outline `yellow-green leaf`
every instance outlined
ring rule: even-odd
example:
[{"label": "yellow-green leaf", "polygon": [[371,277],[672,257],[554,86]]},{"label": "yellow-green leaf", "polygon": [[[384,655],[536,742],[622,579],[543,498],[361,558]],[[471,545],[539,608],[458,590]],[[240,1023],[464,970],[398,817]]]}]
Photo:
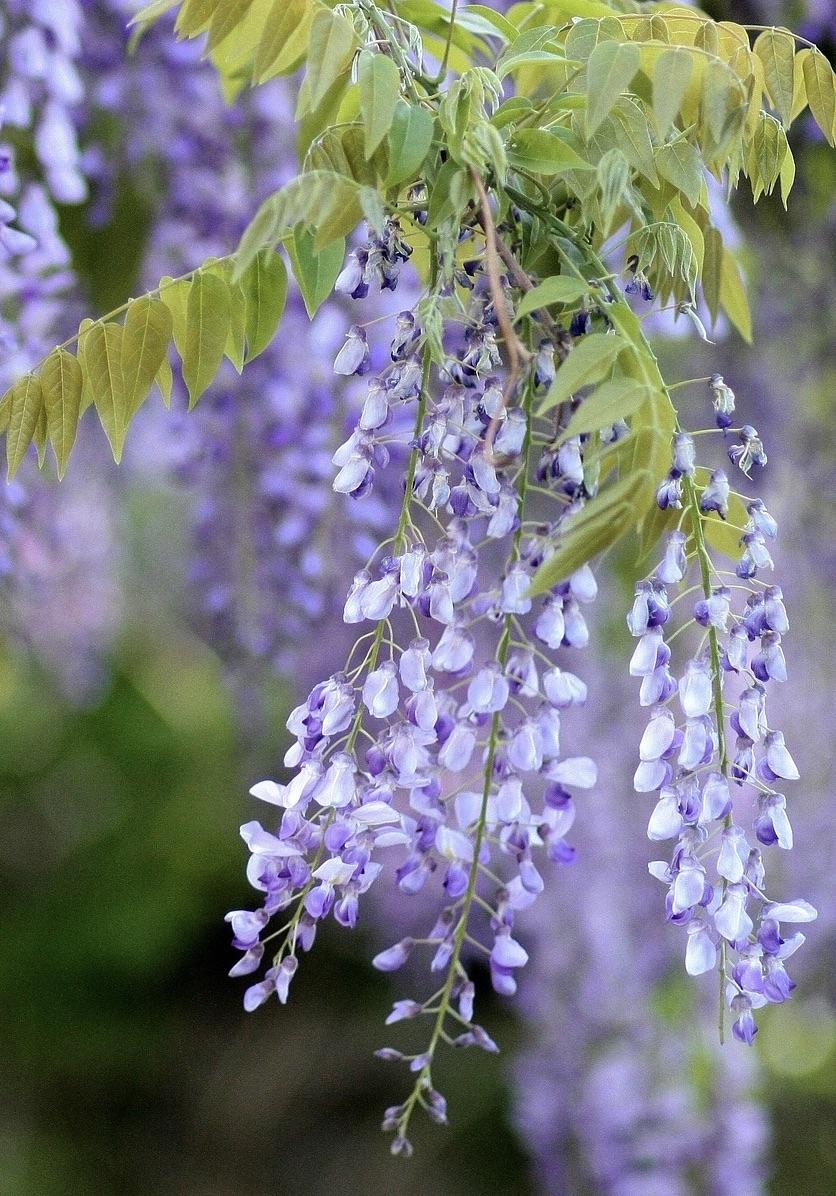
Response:
[{"label": "yellow-green leaf", "polygon": [[170,362],[167,355],[161,363],[160,367],[156,376],[155,382],[159,389],[164,403],[167,408],[171,407],[173,388],[173,373]]},{"label": "yellow-green leaf", "polygon": [[508,160],[511,166],[526,169],[534,173],[549,176],[562,173],[567,170],[593,170],[594,166],[583,158],[561,138],[544,130],[531,129],[518,132],[513,135],[509,145]]},{"label": "yellow-green leaf", "polygon": [[308,313],[311,318],[332,292],[335,281],[342,267],[345,250],[345,242],[339,239],[320,252],[316,250],[313,236],[300,226],[296,227],[288,247],[294,274],[300,289]]},{"label": "yellow-green leaf", "polygon": [[245,335],[247,348],[245,362],[253,361],[271,342],[284,312],[288,288],[288,278],[283,260],[275,251],[268,249],[259,254],[241,277],[241,286],[245,301]]},{"label": "yellow-green leaf", "polygon": [[752,329],[751,314],[745,289],[736,260],[730,251],[724,247],[723,254],[720,287],[720,303],[744,340],[751,344],[752,338]]},{"label": "yellow-green leaf", "polygon": [[40,376],[48,433],[55,455],[59,478],[63,478],[69,457],[75,441],[79,422],[84,379],[82,368],[76,357],[60,347],[49,354],[41,367]]},{"label": "yellow-green leaf", "polygon": [[800,54],[807,101],[813,116],[830,145],[836,144],[836,77],[830,64],[822,53],[817,49],[805,49]]},{"label": "yellow-green leaf", "polygon": [[676,118],[688,88],[693,69],[693,54],[680,47],[664,51],[659,57],[653,70],[652,97],[653,112],[660,137],[665,136]]},{"label": "yellow-green leaf", "polygon": [[118,463],[121,459],[129,419],[127,409],[122,370],[123,327],[115,322],[96,322],[89,327],[83,338],[85,367],[89,375],[93,399],[100,421],[110,443],[114,459]]},{"label": "yellow-green leaf", "polygon": [[712,323],[716,324],[720,309],[720,295],[722,276],[722,267],[724,251],[722,237],[718,229],[710,225],[706,230],[704,236],[705,248],[702,275],[703,294],[712,319]]},{"label": "yellow-green leaf", "polygon": [[629,474],[601,491],[571,521],[566,532],[559,541],[553,555],[545,561],[533,578],[529,592],[530,597],[542,594],[563,581],[589,560],[626,534],[636,522],[635,495],[649,484],[647,470]]},{"label": "yellow-green leaf", "polygon": [[347,73],[356,47],[356,37],[353,26],[346,18],[328,8],[317,12],[311,27],[308,51],[308,72],[307,77],[309,110],[315,112],[331,88],[341,76]]},{"label": "yellow-green leaf", "polygon": [[646,402],[652,393],[649,387],[631,378],[616,378],[599,386],[581,402],[558,441],[559,444],[571,437],[608,427],[632,414]]},{"label": "yellow-green leaf", "polygon": [[255,0],[221,0],[212,16],[209,26],[207,45],[207,50],[211,52],[231,33],[243,22]]},{"label": "yellow-green leaf", "polygon": [[122,371],[127,419],[133,416],[145,400],[165,358],[172,335],[173,323],[171,312],[162,300],[149,297],[144,297],[129,303],[124,325],[122,345]]},{"label": "yellow-green leaf", "polygon": [[193,408],[216,376],[224,355],[230,316],[230,297],[226,282],[210,273],[200,272],[195,275],[190,286],[186,314],[186,324],[181,343],[176,344],[183,362],[183,377],[189,392],[189,409]]},{"label": "yellow-green leaf", "polygon": [[43,405],[42,390],[40,380],[33,375],[29,374],[20,379],[10,390],[8,399],[9,407],[9,418],[6,443],[8,478],[13,478],[21,464],[32,441]]},{"label": "yellow-green leaf", "polygon": [[264,25],[264,29],[256,51],[253,69],[253,81],[260,84],[292,67],[305,52],[314,18],[319,8],[308,0],[275,0]]},{"label": "yellow-green leaf", "polygon": [[365,157],[368,161],[390,130],[400,95],[400,72],[391,58],[382,53],[366,50],[361,54],[359,62],[358,79],[360,94],[360,106],[365,128]]},{"label": "yellow-green leaf", "polygon": [[590,291],[589,285],[571,276],[557,275],[546,280],[525,294],[516,311],[516,320],[542,308],[558,303],[567,304],[575,302]]},{"label": "yellow-green leaf", "polygon": [[635,76],[641,64],[641,50],[637,44],[610,42],[603,42],[594,49],[587,63],[586,80],[587,107],[585,124],[587,139],[593,135]]},{"label": "yellow-green leaf", "polygon": [[792,112],[794,91],[794,68],[795,40],[788,31],[777,29],[768,29],[761,33],[755,41],[753,49],[763,63],[766,86],[771,101],[781,118],[784,128],[789,127]]},{"label": "yellow-green leaf", "polygon": [[426,110],[399,100],[396,106],[388,138],[388,149],[389,161],[386,183],[388,187],[413,179],[425,160],[432,143],[433,131],[433,119]]},{"label": "yellow-green leaf", "polygon": [[565,401],[581,388],[603,378],[619,354],[626,346],[624,339],[617,334],[603,333],[593,333],[585,336],[577,342],[564,362],[558,368],[555,380],[543,401],[540,409],[542,413]]},{"label": "yellow-green leaf", "polygon": [[185,0],[178,14],[175,24],[175,32],[190,37],[196,36],[206,28],[221,0]]},{"label": "yellow-green leaf", "polygon": [[684,194],[693,208],[699,201],[703,180],[703,168],[702,159],[697,149],[682,137],[657,148],[655,156],[656,166],[660,175]]}]

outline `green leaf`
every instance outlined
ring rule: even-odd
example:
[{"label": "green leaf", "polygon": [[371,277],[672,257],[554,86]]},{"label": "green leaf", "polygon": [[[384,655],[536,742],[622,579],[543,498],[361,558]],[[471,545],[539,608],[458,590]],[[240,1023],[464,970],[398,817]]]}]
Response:
[{"label": "green leaf", "polygon": [[258,254],[241,278],[241,286],[245,301],[245,325],[246,353],[244,361],[249,362],[261,354],[272,341],[283,314],[288,293],[288,277],[282,258],[273,250],[267,249]]},{"label": "green leaf", "polygon": [[183,362],[183,377],[189,393],[189,410],[193,408],[216,376],[223,358],[230,318],[230,294],[225,282],[216,276],[200,271],[194,277],[189,289],[184,336],[177,347]]},{"label": "green leaf", "polygon": [[817,49],[804,49],[799,55],[802,65],[803,76],[808,105],[813,116],[830,145],[836,144],[836,76],[824,55]]},{"label": "green leaf", "polygon": [[152,2],[146,5],[135,14],[129,21],[129,26],[147,25],[151,24],[176,6],[181,0],[152,0]]},{"label": "green leaf", "polygon": [[633,100],[623,97],[617,101],[612,111],[611,118],[617,130],[617,143],[631,164],[650,181],[653,186],[658,186],[658,175],[656,171],[649,129],[647,120],[640,107]]},{"label": "green leaf", "polygon": [[40,378],[49,436],[55,455],[59,479],[63,478],[71,450],[75,441],[79,422],[83,384],[83,370],[76,357],[61,348],[54,350],[45,360],[40,371]]},{"label": "green leaf", "polygon": [[347,73],[356,47],[356,37],[353,26],[346,18],[328,8],[318,12],[312,23],[308,49],[308,85],[309,111],[316,111],[331,88],[341,76]]},{"label": "green leaf", "polygon": [[550,176],[562,173],[568,170],[594,170],[592,164],[585,160],[562,139],[544,130],[531,129],[518,132],[513,135],[509,144],[508,160],[511,166],[528,170],[534,173]]},{"label": "green leaf", "polygon": [[604,42],[594,48],[587,64],[586,79],[587,108],[586,113],[586,138],[592,136],[612,109],[615,103],[631,82],[639,69],[641,62],[641,51],[638,45],[632,43]]},{"label": "green leaf", "polygon": [[126,411],[128,420],[133,416],[145,400],[166,355],[173,331],[173,320],[170,310],[161,299],[144,297],[129,303],[124,325],[122,344],[122,371]]},{"label": "green leaf", "polygon": [[736,260],[730,251],[724,247],[723,253],[720,288],[720,302],[732,322],[747,344],[752,342],[752,326],[751,315],[747,296]]},{"label": "green leaf", "polygon": [[780,116],[784,128],[788,128],[791,120],[794,90],[794,67],[795,41],[791,34],[786,31],[777,29],[767,29],[756,38],[753,49],[763,63],[765,80],[770,99]]},{"label": "green leaf", "polygon": [[335,281],[342,268],[345,251],[344,240],[335,241],[322,251],[315,251],[313,236],[303,228],[297,226],[288,247],[294,274],[300,289],[308,314],[312,318],[325,300],[331,295]]},{"label": "green leaf", "polygon": [[317,251],[344,237],[356,227],[363,215],[357,182],[330,171],[313,171],[299,176],[271,196],[263,203],[243,235],[236,256],[234,279],[238,280],[257,254],[266,248],[274,246],[301,222],[306,228],[317,230]]},{"label": "green leaf", "polygon": [[661,138],[665,136],[676,118],[688,88],[693,69],[693,56],[685,48],[680,47],[664,51],[657,60],[653,72],[652,99],[653,110],[658,132]]},{"label": "green leaf", "polygon": [[221,0],[212,16],[209,26],[207,45],[207,51],[211,52],[231,33],[242,24],[253,5],[254,0]]},{"label": "green leaf", "polygon": [[159,389],[164,403],[167,408],[171,407],[173,388],[173,374],[171,365],[167,355],[161,364],[156,377],[155,382]]},{"label": "green leaf", "polygon": [[588,60],[599,44],[609,41],[627,41],[624,26],[613,16],[605,16],[600,19],[583,19],[573,24],[566,37],[565,48],[567,57],[584,61]]},{"label": "green leaf", "polygon": [[618,378],[600,385],[589,395],[583,399],[557,442],[559,444],[572,437],[609,427],[619,420],[631,415],[646,402],[653,392],[649,387],[631,378]]},{"label": "green leaf", "polygon": [[426,110],[399,100],[395,107],[388,139],[389,163],[385,186],[390,187],[414,179],[425,160],[432,144],[433,132],[433,119]]},{"label": "green leaf", "polygon": [[9,412],[6,445],[8,472],[9,479],[13,478],[20,466],[33,439],[43,403],[42,389],[40,379],[29,373],[13,385],[8,394]]},{"label": "green leaf", "polygon": [[84,378],[81,405],[81,415],[93,404],[94,399],[89,372],[87,368],[85,356],[85,340],[84,335],[88,329],[93,326],[94,321],[89,318],[85,318],[80,321],[77,337],[77,356],[82,368]]},{"label": "green leaf", "polygon": [[400,72],[391,58],[384,54],[367,50],[360,55],[358,78],[360,96],[360,108],[365,126],[365,156],[368,161],[390,130],[400,95]]},{"label": "green leaf", "polygon": [[122,357],[123,327],[115,322],[96,322],[89,327],[83,338],[85,367],[90,379],[93,400],[101,423],[110,443],[114,459],[118,463],[121,459],[128,423],[128,416],[122,372]]},{"label": "green leaf", "polygon": [[709,226],[705,233],[705,250],[702,275],[702,284],[705,301],[711,315],[712,323],[716,324],[720,309],[720,294],[724,248],[721,233],[713,226]]},{"label": "green leaf", "polygon": [[526,293],[516,309],[516,320],[532,312],[556,303],[567,304],[574,303],[590,291],[589,285],[571,276],[557,275],[546,280]]},{"label": "green leaf", "polygon": [[175,23],[175,31],[178,35],[182,33],[189,37],[194,37],[201,33],[208,25],[221,0],[184,0]]},{"label": "green leaf", "polygon": [[610,231],[618,212],[631,195],[630,184],[630,167],[622,151],[614,147],[606,152],[600,159],[596,168],[598,185],[600,192],[600,202],[602,229],[606,234]]},{"label": "green leaf", "polygon": [[42,469],[45,463],[48,440],[48,429],[46,409],[42,404],[35,427],[33,438],[36,448],[39,467]]},{"label": "green leaf", "polygon": [[703,182],[703,165],[701,155],[695,147],[683,138],[679,138],[656,149],[655,158],[656,166],[660,175],[685,195],[690,205],[694,207],[698,204]]},{"label": "green leaf", "polygon": [[258,84],[293,67],[304,54],[308,44],[315,15],[319,8],[307,0],[275,0],[264,25],[264,29],[256,50],[253,68],[253,82]]},{"label": "green leaf", "polygon": [[626,534],[636,522],[635,496],[649,485],[649,475],[644,469],[635,473],[631,473],[599,492],[572,520],[566,532],[558,542],[555,554],[545,561],[533,578],[529,592],[532,597],[546,592],[572,575],[578,568]]},{"label": "green leaf", "polygon": [[558,369],[556,377],[540,408],[541,414],[566,400],[579,389],[603,378],[619,354],[626,346],[624,339],[617,334],[594,333],[585,336],[578,342]]}]

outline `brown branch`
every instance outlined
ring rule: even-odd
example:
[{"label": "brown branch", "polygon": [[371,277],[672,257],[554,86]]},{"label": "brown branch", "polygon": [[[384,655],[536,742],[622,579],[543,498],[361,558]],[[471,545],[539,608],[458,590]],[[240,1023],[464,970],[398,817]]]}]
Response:
[{"label": "brown branch", "polygon": [[509,361],[508,375],[503,390],[501,411],[492,418],[485,439],[485,451],[493,457],[493,444],[503,415],[513,394],[524,367],[531,357],[531,353],[518,337],[508,316],[501,276],[501,256],[498,243],[499,239],[490,206],[489,198],[481,178],[475,168],[471,167],[470,172],[478,195],[480,207],[480,223],[485,234],[487,272],[495,311],[506,349]]}]

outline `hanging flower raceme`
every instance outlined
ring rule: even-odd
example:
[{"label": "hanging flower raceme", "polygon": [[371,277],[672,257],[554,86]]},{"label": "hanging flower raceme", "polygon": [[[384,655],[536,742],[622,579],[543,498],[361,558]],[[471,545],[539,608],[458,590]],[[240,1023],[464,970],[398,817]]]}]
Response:
[{"label": "hanging flower raceme", "polygon": [[[230,913],[235,945],[245,953],[232,974],[258,971],[269,941],[269,970],[246,991],[245,1006],[251,1010],[275,993],[284,1002],[300,953],[312,947],[319,921],[328,915],[353,928],[362,898],[391,856],[395,883],[405,895],[437,890],[440,907],[425,937],[402,939],[379,953],[372,962],[382,971],[395,971],[417,952],[425,953],[435,990],[429,998],[398,1000],[387,1022],[420,1017],[430,1022],[427,1049],[410,1056],[386,1047],[381,1058],[404,1061],[417,1078],[407,1101],[386,1111],[384,1127],[395,1132],[393,1152],[410,1152],[407,1130],[416,1105],[437,1121],[445,1120],[445,1101],[432,1084],[432,1065],[440,1043],[498,1049],[475,1019],[471,960],[484,959],[495,991],[512,996],[528,956],[516,935],[516,921],[544,889],[543,862],[570,863],[574,853],[566,838],[575,817],[573,792],[594,786],[597,771],[592,759],[561,755],[561,724],[564,712],[585,702],[586,686],[554,653],[585,646],[589,638],[582,607],[596,597],[595,576],[586,564],[541,600],[529,596],[530,579],[549,552],[556,526],[584,503],[583,444],[578,437],[554,449],[554,424],[531,415],[535,394],[550,378],[544,342],[504,404],[493,301],[480,270],[473,270],[471,304],[462,314],[465,328],[436,372],[418,318],[404,311],[396,319],[387,368],[372,377],[356,428],[334,456],[336,492],[355,498],[368,496],[398,443],[409,446],[402,508],[394,534],[353,578],[342,615],[346,624],[366,625],[344,669],[315,687],[287,722],[296,739],[284,762],[295,773],[289,783],[259,782],[252,794],[283,810],[277,827],[248,822],[241,830],[252,855],[247,875],[265,899],[259,911]],[[531,498],[549,503],[551,519],[531,519]],[[409,433],[399,432],[399,416],[405,407],[413,413]],[[339,350],[335,369],[347,364],[345,350]],[[357,327],[345,343],[363,342]]]},{"label": "hanging flower raceme", "polygon": [[[736,1038],[750,1044],[757,1031],[753,1011],[767,1003],[783,1003],[795,988],[784,965],[805,939],[796,926],[816,919],[816,910],[804,900],[779,901],[768,892],[762,848],[791,849],[793,838],[783,789],[800,775],[781,732],[770,725],[766,710],[768,687],[788,677],[781,640],[790,627],[779,586],[761,576],[774,568],[768,545],[777,537],[777,525],[760,499],[746,500],[732,491],[725,471],[717,469],[701,482],[696,470],[693,438],[678,432],[670,478],[658,494],[659,507],[671,506],[669,486],[676,484],[681,527],[669,534],[663,559],[652,576],[638,585],[627,625],[637,641],[629,673],[641,679],[640,702],[651,714],[641,740],[634,785],[637,792],[659,794],[648,824],[648,837],[655,842],[676,841],[671,860],[652,862],[650,872],[667,886],[666,917],[687,930],[686,969],[694,977],[719,968]],[[726,521],[733,501],[743,521],[735,572],[719,570],[710,556],[711,520]],[[696,651],[675,668],[666,632],[678,602],[689,603],[691,617],[674,635],[690,626],[702,632]],[[728,456],[745,474],[767,459],[755,429],[744,426]],[[718,374],[709,379],[721,430],[726,433],[734,396]]]}]

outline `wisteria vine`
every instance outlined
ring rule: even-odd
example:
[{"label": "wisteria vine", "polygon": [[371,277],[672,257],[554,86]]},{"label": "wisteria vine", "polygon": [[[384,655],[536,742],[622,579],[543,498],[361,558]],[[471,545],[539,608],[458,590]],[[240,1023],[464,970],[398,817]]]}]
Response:
[{"label": "wisteria vine", "polygon": [[[726,470],[697,467],[696,436],[718,435],[745,477],[767,461],[754,427],[732,427],[736,396],[719,372],[707,378],[717,427],[687,433],[666,382],[641,324],[650,302],[689,319],[704,341],[723,315],[746,337],[752,324],[739,265],[714,216],[707,178],[750,182],[755,201],[778,187],[785,204],[796,174],[786,131],[805,105],[833,143],[835,77],[817,48],[785,30],[713,22],[695,9],[613,7],[582,18],[523,4],[502,12],[427,5],[429,13],[385,11],[369,0],[335,6],[300,0],[290,12],[232,0],[151,3],[135,16],[136,37],[152,48],[157,101],[193,54],[151,27],[171,10],[177,35],[199,39],[235,108],[219,110],[214,75],[190,76],[193,110],[168,116],[167,134],[182,168],[160,217],[153,248],[158,269],[179,271],[67,339],[27,374],[14,367],[0,408],[12,477],[34,442],[42,465],[50,443],[62,476],[85,408],[94,406],[118,462],[130,424],[153,387],[194,407],[217,380],[179,468],[187,482],[203,469],[214,487],[195,517],[205,609],[235,648],[288,667],[281,645],[328,612],[327,585],[368,552],[345,597],[341,623],[360,632],[346,658],[289,715],[288,780],[261,780],[250,793],[281,811],[277,823],[245,822],[249,882],[264,897],[259,909],[231,911],[236,976],[251,976],[244,1008],[287,999],[296,969],[326,916],[353,929],[363,896],[388,872],[399,890],[432,906],[426,935],[400,938],[372,960],[385,973],[427,954],[431,993],[397,1000],[386,1024],[415,1019],[427,1026],[423,1050],[381,1049],[380,1058],[405,1063],[414,1078],[405,1098],[383,1116],[396,1154],[409,1155],[414,1111],[444,1123],[447,1105],[433,1074],[442,1045],[498,1049],[474,1015],[482,964],[496,993],[512,997],[528,957],[517,922],[544,890],[544,862],[571,863],[575,792],[595,787],[598,767],[588,755],[564,754],[562,716],[588,697],[572,659],[591,639],[583,608],[598,595],[594,561],[636,532],[643,560],[665,538],[664,558],[638,586],[627,626],[638,642],[629,665],[651,719],[641,738],[635,790],[659,795],[647,829],[651,841],[676,840],[671,862],[651,862],[651,875],[668,885],[664,916],[687,929],[686,972],[719,974],[721,1039],[730,1006],[734,1038],[752,1044],[757,1007],[786,1000],[794,986],[783,964],[805,937],[783,929],[817,917],[804,899],[781,900],[766,883],[761,846],[793,846],[782,783],[799,776],[782,734],[766,720],[766,686],[787,678],[782,639],[789,626],[780,588],[763,581],[777,527],[763,503],[732,490]],[[79,155],[71,110],[83,94],[73,66],[81,7],[45,4],[11,37],[6,117],[28,130],[54,198],[77,203],[87,191],[83,166],[97,179],[100,216],[114,175],[100,155]],[[323,351],[332,334],[301,335],[299,297],[311,316],[335,293],[353,312],[330,376],[303,363],[304,383],[283,403],[293,380],[277,346],[263,358],[286,306],[288,279],[285,252],[299,290],[284,332],[306,351]],[[50,296],[66,284],[53,209],[36,190],[0,215],[5,254],[36,262]],[[103,107],[152,113],[142,66],[127,80],[107,37],[85,59]],[[273,81],[305,68],[295,98],[303,170],[293,178],[271,146],[290,94]],[[267,601],[240,603],[221,540],[243,549]],[[243,535],[235,497],[241,463],[260,491]],[[135,126],[125,146],[131,164],[156,160],[153,135]],[[322,483],[335,425],[350,410],[352,431],[332,454],[332,495]],[[244,451],[226,436],[225,412],[251,399],[239,426]],[[180,259],[184,237],[202,248],[203,265]],[[674,608],[691,600],[691,614],[665,639]],[[675,674],[672,662],[688,635],[698,641]],[[373,510],[356,536],[344,512]],[[399,312],[385,302],[409,273]],[[246,143],[247,154],[224,153],[224,137]],[[11,155],[3,155],[7,193],[13,193]],[[250,190],[263,202],[248,226]]]}]

